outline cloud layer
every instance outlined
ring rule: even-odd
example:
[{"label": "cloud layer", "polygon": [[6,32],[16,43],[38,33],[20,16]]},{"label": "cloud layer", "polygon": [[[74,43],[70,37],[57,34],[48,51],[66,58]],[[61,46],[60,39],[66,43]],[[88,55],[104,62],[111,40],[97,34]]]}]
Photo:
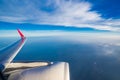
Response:
[{"label": "cloud layer", "polygon": [[40,24],[57,25],[62,25],[68,27],[66,26],[73,27],[88,27],[101,30],[119,31],[120,31],[120,19],[115,19],[109,18],[111,19],[106,19],[100,16],[103,14],[98,13],[95,11],[91,11],[92,7],[92,4],[88,2],[83,1],[79,1],[75,0],[76,1],[70,0],[35,0],[20,0],[22,1],[16,0],[2,0],[1,3],[0,8],[1,6],[0,13],[0,21],[10,22],[15,23],[25,23]]}]

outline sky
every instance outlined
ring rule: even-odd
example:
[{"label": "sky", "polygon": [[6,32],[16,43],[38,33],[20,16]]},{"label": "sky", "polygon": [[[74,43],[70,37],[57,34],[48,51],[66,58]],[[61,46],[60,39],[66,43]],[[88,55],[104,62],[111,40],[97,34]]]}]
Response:
[{"label": "sky", "polygon": [[116,32],[120,32],[120,0],[0,0],[0,30],[9,30],[13,29],[20,28],[28,30],[31,29],[31,30],[35,30],[39,29],[40,30],[61,30],[80,31],[94,31],[98,32],[105,31]]}]

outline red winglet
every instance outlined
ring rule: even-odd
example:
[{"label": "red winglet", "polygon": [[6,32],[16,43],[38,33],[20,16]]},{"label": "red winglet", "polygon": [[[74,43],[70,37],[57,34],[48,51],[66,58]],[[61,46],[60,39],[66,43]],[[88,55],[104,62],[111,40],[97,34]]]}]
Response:
[{"label": "red winglet", "polygon": [[20,35],[23,40],[25,37],[22,32],[18,29],[17,30]]}]

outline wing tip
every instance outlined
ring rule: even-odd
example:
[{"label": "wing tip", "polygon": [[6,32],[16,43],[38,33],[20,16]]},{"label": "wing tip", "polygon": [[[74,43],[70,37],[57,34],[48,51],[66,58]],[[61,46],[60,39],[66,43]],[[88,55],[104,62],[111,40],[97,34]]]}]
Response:
[{"label": "wing tip", "polygon": [[19,30],[21,29],[17,29],[18,32],[21,38],[21,39],[25,39],[25,38],[24,34]]}]

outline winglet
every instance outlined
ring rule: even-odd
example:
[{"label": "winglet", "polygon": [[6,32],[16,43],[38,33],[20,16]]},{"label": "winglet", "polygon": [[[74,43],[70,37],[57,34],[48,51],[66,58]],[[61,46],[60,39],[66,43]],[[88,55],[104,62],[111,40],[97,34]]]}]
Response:
[{"label": "winglet", "polygon": [[22,39],[26,38],[25,37],[21,31],[19,30],[21,29],[17,29],[18,32]]}]

